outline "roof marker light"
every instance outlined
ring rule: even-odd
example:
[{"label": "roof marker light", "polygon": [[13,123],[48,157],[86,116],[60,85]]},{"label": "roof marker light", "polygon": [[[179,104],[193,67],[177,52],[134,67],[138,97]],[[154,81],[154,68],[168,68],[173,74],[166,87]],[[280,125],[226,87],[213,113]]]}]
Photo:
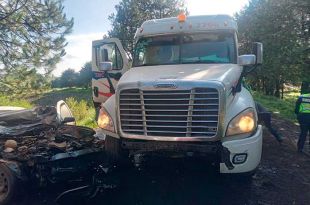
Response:
[{"label": "roof marker light", "polygon": [[181,22],[185,22],[186,18],[186,15],[184,13],[180,13],[177,18],[178,18],[178,21]]}]

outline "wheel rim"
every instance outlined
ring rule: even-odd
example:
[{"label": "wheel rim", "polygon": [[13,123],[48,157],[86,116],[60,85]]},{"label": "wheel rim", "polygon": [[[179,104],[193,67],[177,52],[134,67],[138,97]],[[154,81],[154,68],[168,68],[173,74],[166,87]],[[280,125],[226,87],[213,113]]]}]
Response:
[{"label": "wheel rim", "polygon": [[8,196],[9,190],[9,183],[8,179],[9,180],[7,175],[2,171],[0,171],[0,201],[6,200],[4,199]]}]

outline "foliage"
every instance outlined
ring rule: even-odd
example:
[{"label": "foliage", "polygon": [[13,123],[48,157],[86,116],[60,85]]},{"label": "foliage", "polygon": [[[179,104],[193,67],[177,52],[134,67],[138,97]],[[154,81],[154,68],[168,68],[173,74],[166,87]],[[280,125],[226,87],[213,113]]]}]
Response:
[{"label": "foliage", "polygon": [[0,106],[13,106],[27,108],[31,108],[33,105],[26,100],[22,100],[14,98],[11,98],[7,96],[1,95],[0,96]]},{"label": "foliage", "polygon": [[65,53],[64,48],[66,45],[65,36],[70,33],[73,25],[73,19],[69,20],[63,12],[62,0],[11,0],[2,0],[0,8],[0,67],[7,73],[16,68],[23,66],[31,69],[40,67],[42,72],[50,73],[56,64]]},{"label": "foliage", "polygon": [[79,72],[76,72],[72,69],[68,69],[64,71],[60,77],[53,80],[52,83],[52,88],[56,88],[73,87],[86,87],[86,88],[91,86],[92,74],[91,62],[86,62]]},{"label": "foliage", "polygon": [[65,36],[70,33],[73,25],[73,19],[69,20],[63,12],[62,0],[2,0],[0,4],[0,93],[5,94],[9,93],[18,98],[36,94],[46,90],[49,86],[49,74],[54,68],[56,64],[65,53],[64,49],[66,45]]},{"label": "foliage", "polygon": [[109,21],[110,19],[112,25],[112,29],[108,33],[110,37],[115,37],[119,38],[122,42],[124,48],[132,53],[134,41],[134,36],[136,31],[141,25],[146,20],[162,18],[176,16],[182,11],[187,12],[184,6],[184,0],[122,0],[119,4],[115,6],[116,12],[109,16]]},{"label": "foliage", "polygon": [[264,44],[264,65],[255,71],[250,79],[252,83],[252,87],[269,95],[280,97],[281,90],[283,98],[284,86],[285,83],[295,84],[303,80],[310,79],[310,73],[309,68],[310,56],[309,52],[310,42],[309,43],[310,32],[309,28],[310,24],[310,15],[309,11],[310,5],[310,1],[306,0],[297,0],[293,1],[287,0],[251,0],[248,6],[243,9],[236,17],[239,29],[239,41],[241,44],[241,52],[251,52],[251,42],[259,41]]},{"label": "foliage", "polygon": [[91,62],[86,62],[88,63],[85,63],[81,70],[79,72],[79,85],[85,87],[86,87],[86,88],[91,86],[92,76],[92,66]]},{"label": "foliage", "polygon": [[270,111],[286,119],[288,119],[292,121],[296,121],[296,117],[294,112],[295,104],[296,101],[298,96],[299,96],[299,92],[289,92],[284,95],[284,99],[280,99],[276,97],[272,96],[268,96],[256,91],[257,92],[253,92],[254,99],[265,107]]},{"label": "foliage", "polygon": [[89,105],[91,105],[93,101],[92,100],[92,93],[90,88],[78,88],[74,87],[76,88],[59,88],[50,90],[50,91],[40,95],[35,98],[31,98],[31,102],[36,105],[41,105],[45,106],[46,105],[51,106],[55,106],[56,104],[59,100],[63,100],[70,97],[74,97],[77,101],[86,100]]},{"label": "foliage", "polygon": [[93,106],[89,106],[85,100],[77,101],[74,97],[70,97],[65,100],[67,104],[71,110],[76,120],[77,124],[77,125],[81,125],[91,127],[96,127],[97,125],[95,121],[95,110]]},{"label": "foliage", "polygon": [[3,77],[0,81],[0,93],[10,93],[11,97],[20,98],[32,96],[41,93],[45,91],[49,88],[49,81],[47,76],[40,74],[34,69],[28,69],[24,67],[19,67],[21,68],[16,68],[11,70],[11,72],[4,76]]},{"label": "foliage", "polygon": [[52,84],[53,87],[72,87],[77,85],[78,81],[79,74],[74,71],[76,70],[70,69],[66,69],[62,74],[60,78],[59,78],[54,82]]}]

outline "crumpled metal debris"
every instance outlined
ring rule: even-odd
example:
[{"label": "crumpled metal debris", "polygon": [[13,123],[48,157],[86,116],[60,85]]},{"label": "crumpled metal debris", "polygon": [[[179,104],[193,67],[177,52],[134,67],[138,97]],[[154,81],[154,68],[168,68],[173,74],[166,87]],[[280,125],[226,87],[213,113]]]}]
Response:
[{"label": "crumpled metal debris", "polygon": [[57,111],[55,107],[37,107],[33,109],[15,110],[0,110],[0,138],[6,137],[15,138],[24,135],[33,135],[40,134],[41,131],[50,129],[52,127],[56,127],[58,122],[57,121]]},{"label": "crumpled metal debris", "polygon": [[20,110],[0,111],[0,158],[7,160],[12,160],[22,162],[31,160],[35,160],[39,156],[44,158],[47,160],[51,159],[53,155],[60,153],[65,153],[83,149],[96,148],[103,148],[103,143],[99,139],[94,137],[95,131],[89,128],[71,125],[61,125],[57,120],[57,110],[53,107],[38,107],[28,110]]},{"label": "crumpled metal debris", "polygon": [[[91,129],[83,127],[64,125],[59,128],[52,128],[46,131],[41,131],[40,134],[31,136],[30,135],[15,137],[14,140],[10,139],[9,140],[0,138],[0,147],[3,149],[0,152],[0,157],[7,160],[24,161],[35,159],[38,155],[43,156],[48,160],[54,155],[60,153],[64,153],[89,148],[102,148],[103,143],[98,140],[94,137],[95,132]],[[74,134],[67,134],[72,133]]]}]

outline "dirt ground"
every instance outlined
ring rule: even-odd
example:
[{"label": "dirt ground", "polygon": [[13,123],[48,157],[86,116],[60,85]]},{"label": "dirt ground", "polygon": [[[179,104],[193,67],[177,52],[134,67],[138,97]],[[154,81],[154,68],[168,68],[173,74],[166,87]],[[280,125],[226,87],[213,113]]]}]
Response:
[{"label": "dirt ground", "polygon": [[[248,205],[306,205],[310,204],[310,157],[305,154],[297,154],[295,144],[299,130],[297,126],[290,122],[278,118],[274,123],[284,137],[284,141],[280,145],[275,139],[267,130],[264,130],[263,154],[261,163],[251,183],[234,179],[224,178],[215,173],[213,169],[204,165],[200,162],[160,162],[160,165],[141,171],[134,169],[124,170],[120,177],[121,181],[120,186],[116,189],[108,191],[90,200],[75,198],[65,204],[111,204],[116,205],[120,204],[151,205],[176,205],[225,204]],[[54,199],[60,189],[56,191],[42,191],[34,194],[30,197],[29,204],[55,204]],[[309,151],[307,146],[305,151]]]}]

